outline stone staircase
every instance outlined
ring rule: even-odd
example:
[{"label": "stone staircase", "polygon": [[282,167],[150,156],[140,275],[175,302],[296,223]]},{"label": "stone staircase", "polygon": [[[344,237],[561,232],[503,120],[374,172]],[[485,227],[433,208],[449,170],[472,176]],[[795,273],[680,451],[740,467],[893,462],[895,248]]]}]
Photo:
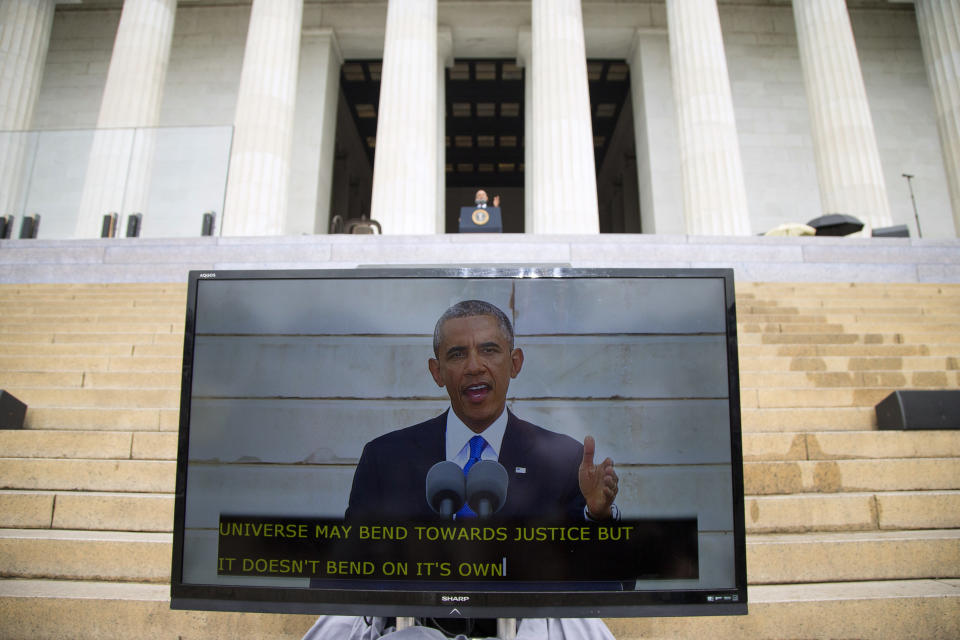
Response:
[{"label": "stone staircase", "polygon": [[[873,406],[896,388],[960,388],[960,285],[902,284],[737,284],[750,616],[721,618],[617,619],[607,621],[616,638],[851,638],[960,638],[960,431],[877,432]],[[185,638],[244,637],[299,638],[312,622],[313,616],[170,611],[168,602],[185,286],[153,284],[0,284],[0,385],[29,405],[26,430],[0,432],[0,638],[118,638],[143,633]]]}]

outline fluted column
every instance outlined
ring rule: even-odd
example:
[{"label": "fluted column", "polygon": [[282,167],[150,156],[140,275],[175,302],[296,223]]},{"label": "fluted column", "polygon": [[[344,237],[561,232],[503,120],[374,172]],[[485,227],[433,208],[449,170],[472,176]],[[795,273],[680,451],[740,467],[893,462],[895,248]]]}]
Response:
[{"label": "fluted column", "polygon": [[445,153],[446,149],[445,138],[446,131],[445,126],[445,70],[454,64],[453,53],[452,30],[445,26],[438,29],[438,51],[437,74],[438,81],[437,94],[437,137],[437,196],[436,233],[444,234],[446,225],[446,207],[445,203],[446,179]]},{"label": "fluted column", "polygon": [[960,0],[918,0],[915,4],[921,43],[926,64],[928,78],[932,89],[936,106],[937,121],[956,234],[960,237]]},{"label": "fluted column", "polygon": [[680,147],[684,215],[687,233],[713,235],[744,235],[750,232],[748,208],[727,67],[716,0],[667,0],[667,15]]},{"label": "fluted column", "polygon": [[99,237],[103,215],[110,212],[126,213],[141,212],[146,208],[154,146],[154,131],[134,128],[149,128],[158,126],[164,84],[171,50],[176,7],[176,0],[125,0],[111,58],[86,175],[76,228],[77,237]]},{"label": "fluted column", "polygon": [[28,133],[23,133],[31,127],[50,38],[55,0],[4,0],[0,5],[0,215],[18,213],[21,198]]},{"label": "fluted column", "polygon": [[438,47],[437,0],[389,0],[387,15],[379,104],[371,208],[371,217],[381,223],[384,234],[436,234],[437,193],[438,111]]},{"label": "fluted column", "polygon": [[525,233],[533,233],[533,166],[533,143],[534,125],[532,117],[532,88],[533,64],[531,46],[531,31],[525,27],[518,30],[517,64],[525,69],[524,80],[524,134],[523,138],[524,156],[524,229]]},{"label": "fluted column", "polygon": [[630,68],[630,80],[634,127],[639,208],[642,232],[650,234],[684,234],[685,230],[681,193],[681,164],[676,141],[678,137],[676,119],[677,110],[672,97],[673,83],[670,69],[669,44],[666,30],[644,29],[635,32],[631,51],[627,58]]},{"label": "fluted column", "polygon": [[247,236],[280,235],[285,231],[288,203],[303,7],[303,0],[254,0],[248,30],[234,122],[234,135],[221,231],[223,236]]},{"label": "fluted column", "polygon": [[532,0],[531,55],[533,62],[527,82],[532,82],[532,103],[526,106],[531,109],[532,135],[533,163],[526,165],[526,172],[532,172],[532,210],[526,231],[539,234],[554,233],[590,234],[599,232],[599,223],[594,153],[582,14],[580,0]]},{"label": "fluted column", "polygon": [[815,159],[823,213],[837,213],[853,215],[873,227],[891,225],[890,208],[871,116],[845,0],[794,0],[793,6],[801,62],[809,107]]},{"label": "fluted column", "polygon": [[284,227],[286,235],[326,233],[329,227],[339,87],[340,70],[343,62],[337,38],[332,28],[303,30],[294,128],[290,186],[291,193]]}]

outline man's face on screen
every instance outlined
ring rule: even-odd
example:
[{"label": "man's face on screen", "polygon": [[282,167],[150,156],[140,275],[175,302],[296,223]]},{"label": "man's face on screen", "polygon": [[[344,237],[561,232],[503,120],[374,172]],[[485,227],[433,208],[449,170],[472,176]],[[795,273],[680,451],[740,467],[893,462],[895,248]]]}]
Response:
[{"label": "man's face on screen", "polygon": [[503,410],[510,380],[518,375],[522,366],[523,354],[520,349],[511,349],[509,341],[493,316],[473,316],[446,320],[441,329],[441,340],[437,358],[429,361],[430,372],[438,385],[446,388],[455,414],[473,431],[480,433],[496,419]]}]

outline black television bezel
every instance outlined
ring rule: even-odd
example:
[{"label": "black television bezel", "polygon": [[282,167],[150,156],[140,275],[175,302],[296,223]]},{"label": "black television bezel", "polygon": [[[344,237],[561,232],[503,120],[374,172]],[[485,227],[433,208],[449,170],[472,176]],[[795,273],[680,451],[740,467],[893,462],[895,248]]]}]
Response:
[{"label": "black television bezel", "polygon": [[[185,319],[174,515],[170,601],[171,609],[299,614],[334,614],[341,615],[486,618],[561,617],[661,617],[747,614],[747,582],[739,374],[734,269],[674,269],[475,266],[458,268],[396,267],[318,270],[210,270],[189,272]],[[186,584],[182,581],[192,378],[198,286],[201,280],[382,279],[495,279],[714,278],[722,280],[724,288],[728,380],[735,588],[721,589],[670,589],[615,592],[603,591],[527,591],[449,592],[441,595],[452,599],[438,603],[438,592],[425,590],[342,589],[334,590],[308,588]]]}]

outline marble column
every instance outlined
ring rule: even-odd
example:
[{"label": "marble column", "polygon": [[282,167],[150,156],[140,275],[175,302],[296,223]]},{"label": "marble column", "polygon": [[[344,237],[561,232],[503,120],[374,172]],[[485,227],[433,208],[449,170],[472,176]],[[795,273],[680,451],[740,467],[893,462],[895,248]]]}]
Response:
[{"label": "marble column", "polygon": [[745,235],[750,233],[749,213],[729,80],[716,0],[667,0],[667,15],[680,149],[684,216],[687,233],[698,235]]},{"label": "marble column", "polygon": [[533,159],[534,146],[532,142],[534,129],[532,114],[532,88],[533,64],[531,46],[531,31],[526,28],[519,28],[518,33],[518,46],[517,65],[525,69],[524,76],[524,134],[523,138],[524,156],[524,233],[533,233],[533,168],[534,164]]},{"label": "marble column", "polygon": [[122,215],[138,212],[145,214],[144,227],[149,226],[149,213],[146,209],[156,131],[149,129],[158,126],[163,91],[171,48],[177,0],[125,0],[109,67],[80,203],[76,229],[76,237],[99,237],[104,214],[115,212]]},{"label": "marble column", "polygon": [[284,231],[288,235],[327,233],[329,225],[334,161],[340,71],[343,60],[335,33],[329,28],[303,30],[294,126],[288,212]]},{"label": "marble column", "polygon": [[804,0],[793,2],[800,57],[809,107],[811,127],[823,214],[835,213],[853,215],[872,228],[891,225],[891,214],[872,120],[845,0]]},{"label": "marble column", "polygon": [[371,217],[380,223],[384,234],[436,234],[437,197],[438,109],[438,45],[437,0],[388,0],[387,17],[380,91],[371,206]]},{"label": "marble column", "polygon": [[672,97],[673,83],[671,76],[669,45],[666,29],[645,29],[636,31],[630,53],[627,60],[630,65],[630,80],[635,142],[639,207],[642,233],[651,234],[685,234],[682,197],[681,165],[677,143],[678,135],[676,119],[677,110]]},{"label": "marble column", "polygon": [[453,52],[452,30],[445,26],[438,29],[438,51],[437,74],[438,81],[437,96],[437,150],[437,195],[436,234],[445,234],[446,220],[446,206],[445,202],[446,182],[446,171],[445,158],[446,144],[445,139],[446,135],[445,124],[446,115],[445,106],[446,102],[445,89],[445,70],[454,65]]},{"label": "marble column", "polygon": [[284,234],[287,219],[303,7],[303,0],[254,0],[248,30],[234,122],[234,134],[221,230],[222,236],[262,236]]},{"label": "marble column", "polygon": [[26,131],[31,128],[34,110],[38,96],[48,48],[54,13],[55,0],[4,0],[0,5],[0,215],[27,213],[22,211],[23,186],[29,135]]},{"label": "marble column", "polygon": [[960,237],[960,0],[918,0],[915,4],[920,38],[928,75],[935,102],[938,128],[951,203],[955,232]]},{"label": "marble column", "polygon": [[526,165],[526,172],[532,172],[532,209],[526,231],[538,234],[599,234],[599,222],[592,126],[587,75],[583,22],[580,0],[532,0],[531,55],[533,65],[526,82],[532,82],[532,104],[525,105],[531,110],[532,138],[528,135],[526,143],[534,145],[532,163]]}]

